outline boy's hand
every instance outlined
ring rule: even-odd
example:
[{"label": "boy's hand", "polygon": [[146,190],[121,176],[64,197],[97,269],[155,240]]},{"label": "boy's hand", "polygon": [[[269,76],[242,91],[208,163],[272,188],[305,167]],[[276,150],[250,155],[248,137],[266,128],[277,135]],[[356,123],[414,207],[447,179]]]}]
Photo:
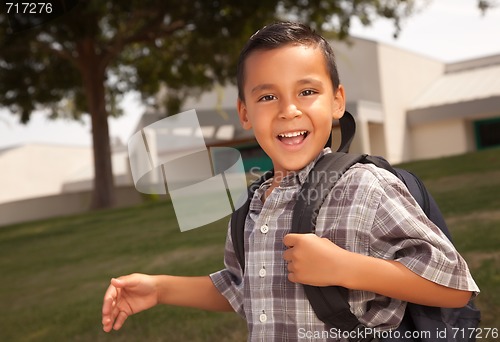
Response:
[{"label": "boy's hand", "polygon": [[158,302],[157,288],[154,276],[150,276],[142,274],[131,274],[131,275],[120,277],[116,279],[113,278],[105,294],[102,309],[102,318],[103,330],[108,332],[112,329],[117,330],[121,328],[128,316],[155,306]]},{"label": "boy's hand", "polygon": [[327,238],[321,238],[314,234],[287,234],[283,240],[284,244],[289,248],[284,252],[283,257],[288,263],[288,278],[291,282],[317,286],[326,286],[341,285],[342,276],[346,258],[348,258],[350,253],[336,245]]}]

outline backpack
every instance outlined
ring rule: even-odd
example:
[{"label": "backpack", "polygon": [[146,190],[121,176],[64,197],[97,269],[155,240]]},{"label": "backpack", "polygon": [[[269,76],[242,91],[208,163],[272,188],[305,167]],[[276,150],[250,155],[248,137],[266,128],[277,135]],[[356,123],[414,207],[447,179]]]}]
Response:
[{"label": "backpack", "polygon": [[[480,311],[475,307],[472,298],[464,308],[440,308],[408,303],[403,320],[398,328],[390,333],[386,332],[374,332],[359,322],[355,315],[351,313],[347,298],[347,289],[338,286],[320,287],[303,285],[305,293],[317,317],[330,327],[342,332],[349,332],[349,341],[384,341],[388,342],[403,341],[474,341],[480,319]],[[301,189],[293,211],[291,233],[310,233],[314,231],[317,216],[324,200],[339,178],[352,166],[357,163],[370,163],[389,171],[398,177],[406,186],[427,217],[438,226],[451,242],[452,241],[450,232],[436,203],[420,179],[409,171],[392,167],[383,157],[347,153],[355,132],[355,121],[350,113],[346,112],[340,121],[342,140],[337,152],[324,155],[311,171]],[[248,187],[248,201],[231,215],[231,235],[235,253],[243,271],[245,263],[244,248],[244,225],[254,191],[264,182],[273,176],[272,169]],[[312,199],[304,195],[315,190],[322,195]],[[326,144],[332,144],[330,140]]]}]

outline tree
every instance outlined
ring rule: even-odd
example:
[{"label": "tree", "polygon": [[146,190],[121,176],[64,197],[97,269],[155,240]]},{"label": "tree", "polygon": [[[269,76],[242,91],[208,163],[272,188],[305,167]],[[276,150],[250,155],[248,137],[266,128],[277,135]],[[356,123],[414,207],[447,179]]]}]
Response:
[{"label": "tree", "polygon": [[[198,0],[172,1],[163,0],[119,1],[91,0],[51,1],[53,9],[65,13],[58,18],[39,24],[43,18],[20,13],[14,18],[11,9],[10,16],[0,13],[0,106],[8,107],[24,124],[28,121],[32,112],[39,108],[50,108],[52,117],[69,116],[77,118],[86,113],[91,116],[95,175],[92,208],[102,208],[112,206],[114,198],[109,132],[107,119],[109,115],[119,115],[116,104],[121,95],[130,90],[139,90],[145,100],[151,102],[163,83],[169,90],[169,107],[176,108],[187,94],[209,88],[216,82],[223,84],[234,78],[236,57],[245,40],[259,27],[278,18],[299,19],[309,23],[318,30],[327,29],[340,39],[347,36],[351,19],[356,16],[366,25],[379,16],[394,20],[396,33],[400,28],[400,21],[412,14],[416,0],[374,0],[336,1],[322,0],[274,1]],[[40,24],[18,33],[8,26],[9,18],[11,25],[16,22],[26,25]]]}]

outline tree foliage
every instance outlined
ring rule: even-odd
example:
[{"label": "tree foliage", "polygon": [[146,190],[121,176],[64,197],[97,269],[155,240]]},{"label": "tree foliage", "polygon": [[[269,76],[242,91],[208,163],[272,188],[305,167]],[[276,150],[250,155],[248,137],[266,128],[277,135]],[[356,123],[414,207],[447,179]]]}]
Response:
[{"label": "tree foliage", "polygon": [[51,1],[68,7],[72,3],[79,3],[61,16],[21,32],[12,32],[5,10],[0,16],[0,106],[7,107],[25,123],[37,108],[50,108],[52,117],[69,116],[79,118],[83,113],[91,116],[95,171],[93,207],[100,208],[113,205],[113,184],[107,116],[120,114],[115,104],[121,95],[130,90],[138,90],[146,101],[153,101],[161,85],[167,87],[170,108],[178,107],[187,94],[209,88],[216,82],[223,84],[234,78],[236,57],[241,47],[250,35],[265,24],[278,19],[292,19],[307,22],[319,30],[327,29],[340,39],[347,36],[352,18],[356,17],[368,26],[375,18],[384,17],[394,21],[396,33],[400,28],[400,21],[412,14],[416,0],[361,0],[345,1],[315,0],[247,1],[225,0],[187,0],[183,1],[161,0],[134,0],[126,1],[92,0],[68,1]]}]

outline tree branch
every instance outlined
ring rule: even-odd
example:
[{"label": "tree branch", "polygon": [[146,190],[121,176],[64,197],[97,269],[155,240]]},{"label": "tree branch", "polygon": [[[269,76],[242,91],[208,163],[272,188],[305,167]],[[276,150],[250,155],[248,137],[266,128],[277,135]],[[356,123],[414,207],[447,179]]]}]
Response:
[{"label": "tree branch", "polygon": [[68,51],[64,49],[57,49],[55,48],[48,42],[37,40],[33,42],[41,49],[54,54],[60,57],[69,61],[76,67],[78,67],[77,59]]},{"label": "tree branch", "polygon": [[[107,66],[127,45],[135,43],[143,43],[152,42],[159,38],[167,37],[176,31],[186,26],[184,20],[177,20],[167,25],[163,25],[164,15],[163,13],[156,16],[153,20],[149,19],[146,24],[134,33],[127,36],[126,32],[121,33],[117,33],[108,46],[106,55],[103,58],[102,62]],[[131,21],[139,20],[139,18],[135,17],[130,20]],[[131,26],[125,25],[126,28]]]}]

